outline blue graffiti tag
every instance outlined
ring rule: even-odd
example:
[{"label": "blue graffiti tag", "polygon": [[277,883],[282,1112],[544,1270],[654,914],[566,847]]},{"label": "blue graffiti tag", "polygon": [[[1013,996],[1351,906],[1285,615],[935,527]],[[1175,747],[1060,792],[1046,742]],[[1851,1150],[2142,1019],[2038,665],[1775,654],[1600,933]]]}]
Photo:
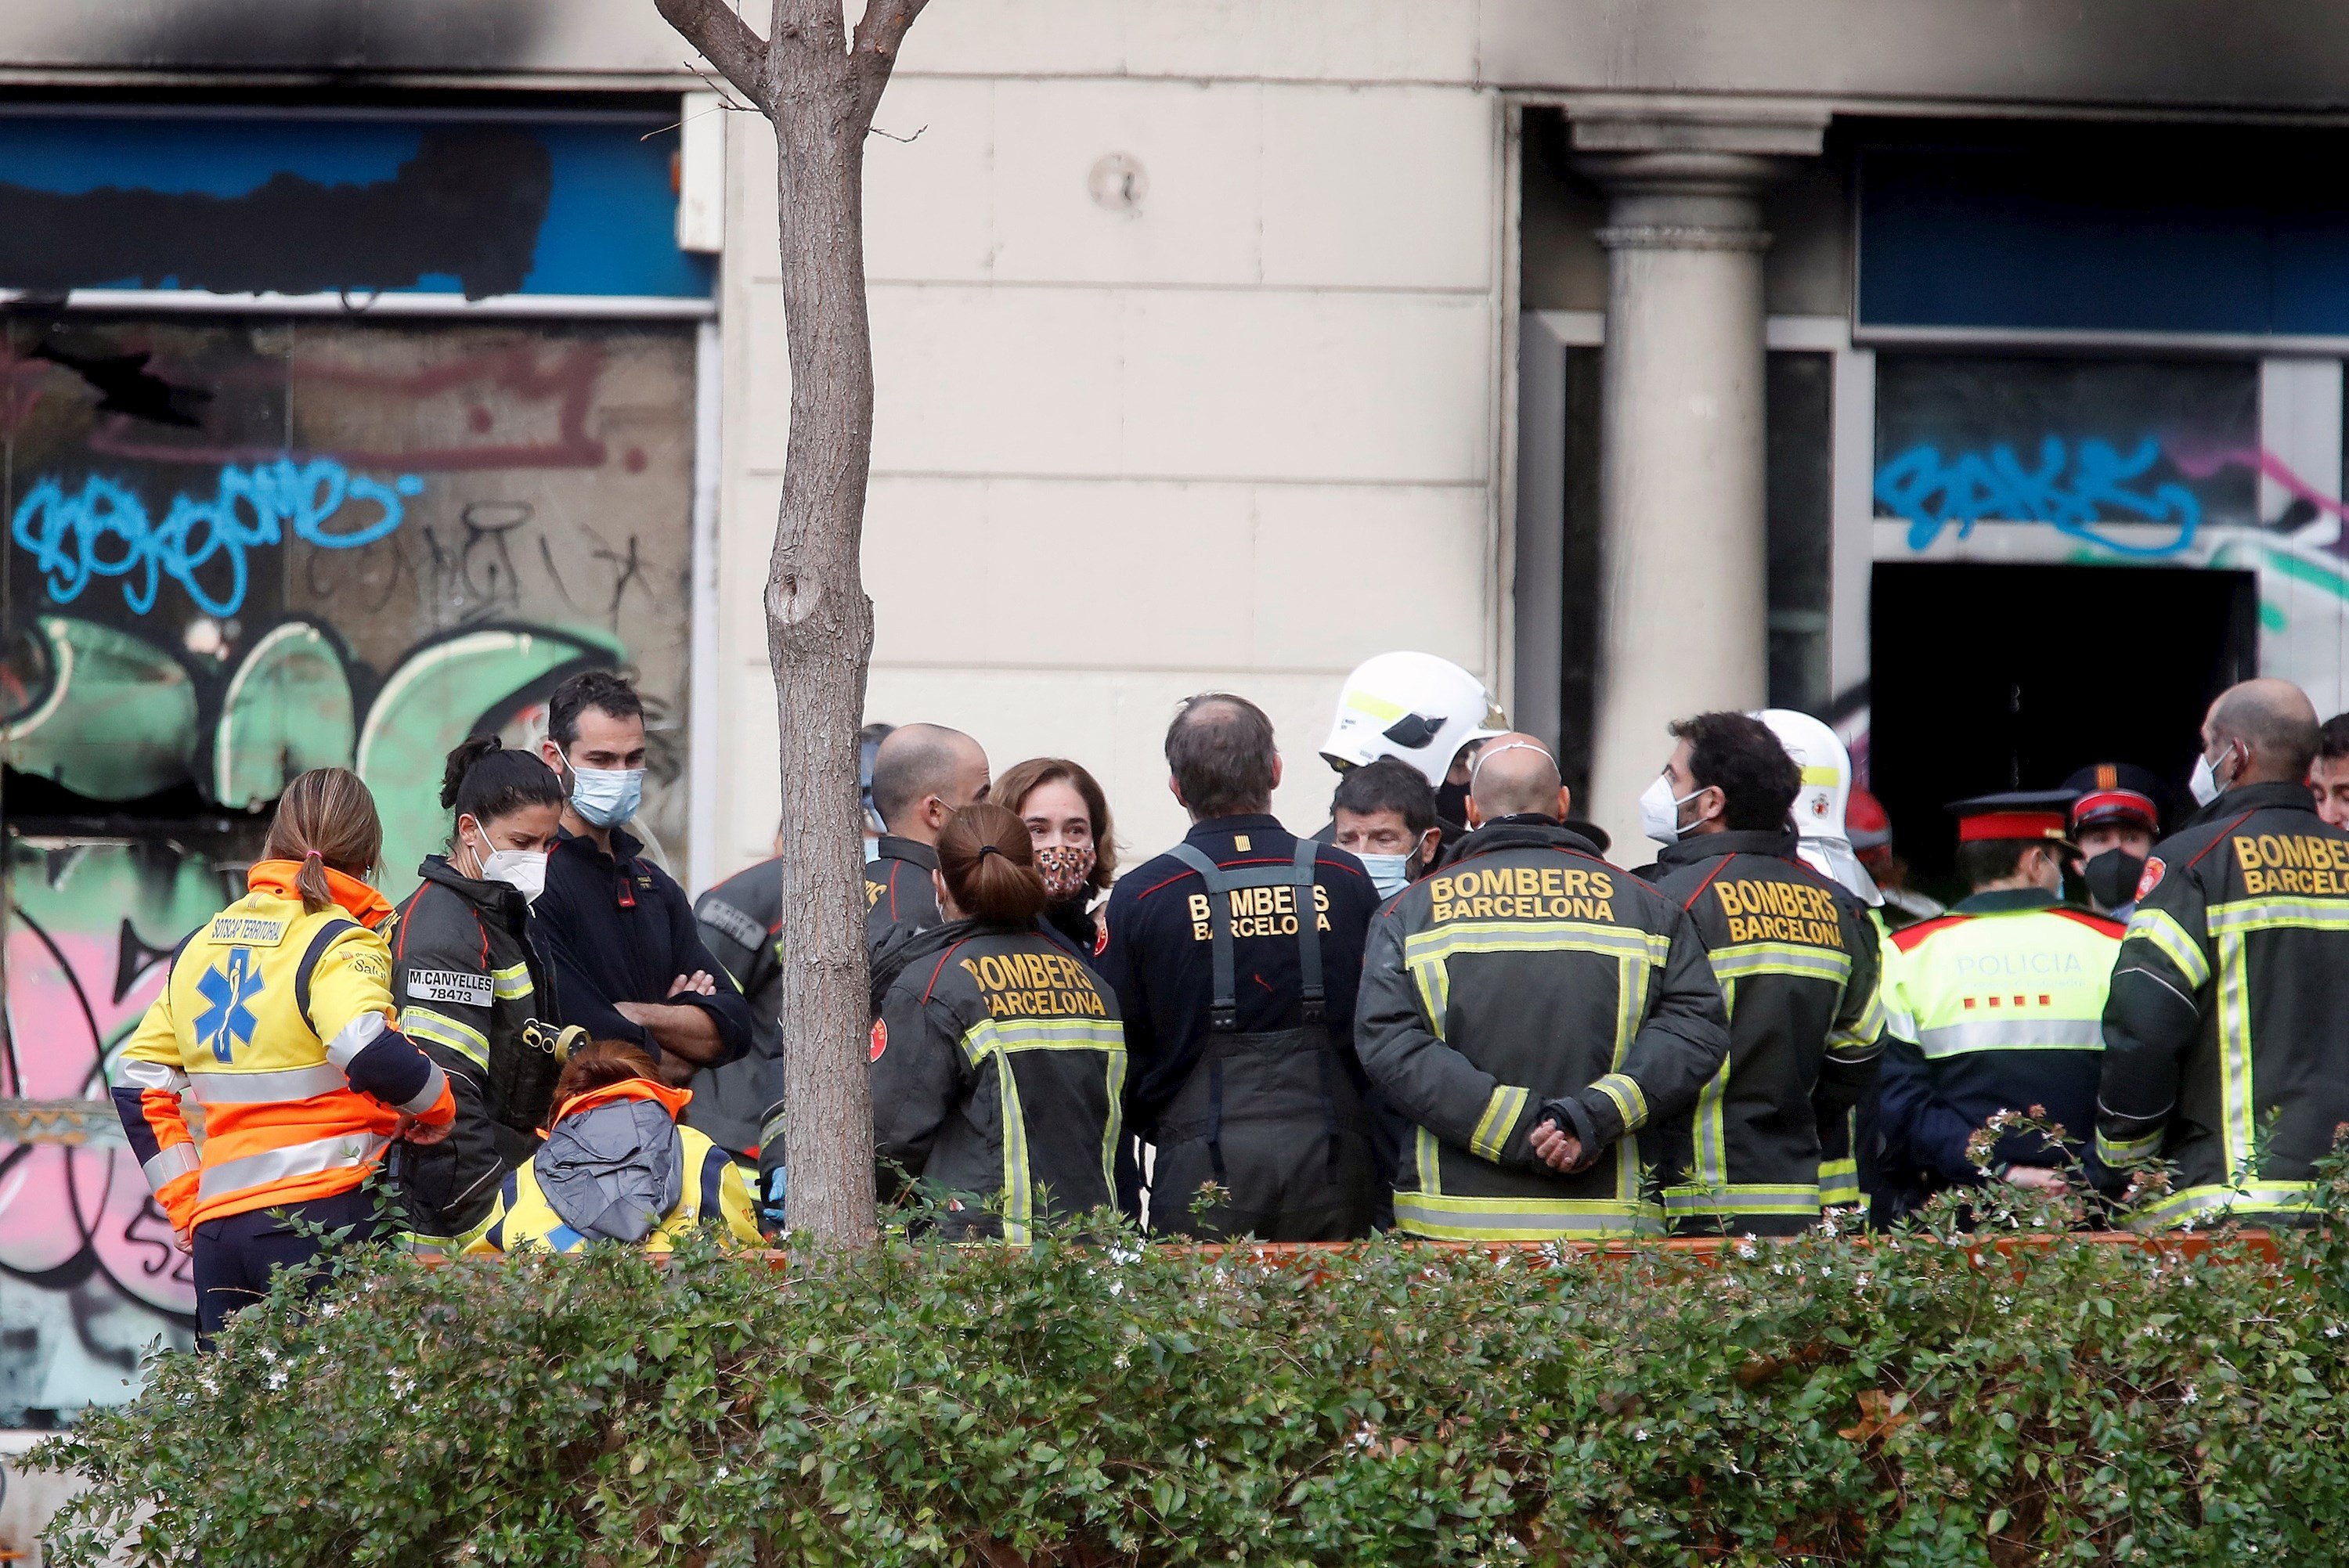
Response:
[{"label": "blue graffiti tag", "polygon": [[[1924,551],[1952,522],[1964,540],[1981,520],[2041,522],[2122,555],[2160,559],[2187,550],[2200,522],[2200,502],[2189,490],[2175,482],[2161,483],[2147,493],[2127,487],[2147,473],[2163,456],[2159,441],[2149,436],[2126,456],[2103,440],[2083,439],[2073,449],[2053,435],[2042,441],[2037,468],[2026,470],[2012,447],[2001,443],[1985,453],[1968,452],[1948,461],[1930,443],[1914,446],[1880,466],[1875,482],[1875,495],[1909,525],[1907,541],[1910,550]],[[2151,545],[2126,542],[2099,531],[2095,524],[2116,520],[2115,515],[2176,525],[2176,538]]]},{"label": "blue graffiti tag", "polygon": [[[72,495],[54,478],[44,478],[26,493],[13,514],[11,531],[15,542],[34,555],[53,602],[65,604],[78,598],[94,577],[122,577],[125,602],[135,614],[153,609],[161,578],[169,576],[207,614],[224,617],[242,608],[248,588],[247,550],[284,542],[289,526],[294,536],[322,549],[353,549],[373,542],[398,530],[405,516],[403,500],[422,491],[421,477],[404,473],[388,482],[349,472],[331,458],[282,459],[252,466],[223,465],[214,495],[204,500],[179,493],[160,525],[154,522],[140,495],[118,480],[93,474]],[[217,556],[227,562],[226,590],[215,596],[197,576]],[[373,503],[380,511],[371,519],[328,527],[347,503]]]}]

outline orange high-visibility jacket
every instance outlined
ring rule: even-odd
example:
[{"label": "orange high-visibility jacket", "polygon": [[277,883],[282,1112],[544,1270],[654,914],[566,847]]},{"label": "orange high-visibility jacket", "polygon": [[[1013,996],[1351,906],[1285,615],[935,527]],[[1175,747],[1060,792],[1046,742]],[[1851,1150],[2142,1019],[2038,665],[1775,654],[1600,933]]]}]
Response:
[{"label": "orange high-visibility jacket", "polygon": [[[236,1213],[335,1195],[358,1186],[398,1130],[403,1113],[437,1126],[453,1119],[454,1102],[442,1070],[394,1028],[389,958],[384,941],[369,927],[390,912],[378,894],[355,880],[329,873],[340,905],[309,913],[293,885],[297,862],[265,861],[252,868],[249,892],[192,934],[173,960],[170,979],[121,1053],[113,1092],[118,1112],[160,1206],[179,1229]],[[180,1102],[191,1091],[204,1108],[206,1136],[200,1159]]]}]

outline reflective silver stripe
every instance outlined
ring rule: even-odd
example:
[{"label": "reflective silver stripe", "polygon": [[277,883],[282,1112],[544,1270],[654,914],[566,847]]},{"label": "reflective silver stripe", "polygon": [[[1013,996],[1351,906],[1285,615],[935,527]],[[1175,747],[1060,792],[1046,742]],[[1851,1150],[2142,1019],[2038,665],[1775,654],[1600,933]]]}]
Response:
[{"label": "reflective silver stripe", "polygon": [[507,968],[492,971],[493,995],[497,999],[514,1000],[532,996],[534,988],[529,975],[526,964],[517,964]]},{"label": "reflective silver stripe", "polygon": [[2045,1019],[1979,1020],[1922,1029],[1917,1044],[1927,1057],[1940,1057],[1980,1051],[2007,1049],[2103,1049],[2104,1046],[2100,1019]]},{"label": "reflective silver stripe", "polygon": [[446,1083],[446,1075],[437,1064],[430,1064],[429,1076],[424,1087],[409,1099],[398,1105],[397,1109],[410,1115],[420,1115],[433,1107],[440,1099]]},{"label": "reflective silver stripe", "polygon": [[119,1061],[116,1087],[131,1088],[142,1090],[159,1090],[175,1094],[182,1092],[189,1087],[189,1076],[179,1068],[166,1063],[126,1057]]},{"label": "reflective silver stripe", "polygon": [[326,1048],[328,1061],[338,1069],[345,1068],[357,1054],[385,1032],[388,1026],[381,1014],[369,1011],[351,1019],[326,1044]]},{"label": "reflective silver stripe", "polygon": [[400,1012],[400,1031],[413,1042],[430,1042],[458,1052],[486,1070],[489,1064],[489,1047],[485,1036],[457,1020],[421,1006],[410,1006]]},{"label": "reflective silver stripe", "polygon": [[206,1201],[233,1192],[273,1184],[284,1180],[370,1163],[388,1146],[388,1139],[366,1133],[351,1133],[293,1145],[203,1166],[199,1197]]},{"label": "reflective silver stripe", "polygon": [[199,1157],[192,1142],[178,1142],[160,1149],[157,1154],[142,1163],[142,1170],[152,1191],[159,1192],[167,1183],[199,1169]]},{"label": "reflective silver stripe", "polygon": [[195,1098],[203,1104],[247,1104],[300,1100],[345,1089],[349,1086],[342,1070],[327,1062],[308,1067],[261,1072],[199,1072],[190,1075]]}]

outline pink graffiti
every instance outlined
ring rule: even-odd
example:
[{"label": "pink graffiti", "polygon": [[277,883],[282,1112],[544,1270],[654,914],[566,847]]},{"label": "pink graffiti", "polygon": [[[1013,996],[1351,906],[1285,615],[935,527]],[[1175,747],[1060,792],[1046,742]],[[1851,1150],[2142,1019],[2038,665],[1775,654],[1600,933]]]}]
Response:
[{"label": "pink graffiti", "polygon": [[[2190,478],[2202,480],[2228,468],[2247,468],[2323,513],[2349,521],[2349,503],[2328,494],[2296,472],[2282,459],[2265,449],[2247,448],[2206,449],[2182,449],[2173,445],[2166,448],[2167,454],[2177,467]],[[2349,554],[2349,548],[2336,542],[2335,552]]]},{"label": "pink graffiti", "polygon": [[[41,1145],[20,1147],[0,1169],[0,1267],[32,1275],[64,1268],[88,1251],[106,1274],[129,1295],[161,1311],[191,1315],[195,1303],[188,1259],[178,1253],[135,1159],[125,1147]],[[45,931],[19,911],[8,934],[6,1008],[13,1050],[0,1059],[0,1097],[94,1100],[109,1106],[104,1064],[105,1043],[134,1025],[162,987],[164,965],[152,963],[115,1001],[111,981],[119,957],[113,943],[85,933]]]}]

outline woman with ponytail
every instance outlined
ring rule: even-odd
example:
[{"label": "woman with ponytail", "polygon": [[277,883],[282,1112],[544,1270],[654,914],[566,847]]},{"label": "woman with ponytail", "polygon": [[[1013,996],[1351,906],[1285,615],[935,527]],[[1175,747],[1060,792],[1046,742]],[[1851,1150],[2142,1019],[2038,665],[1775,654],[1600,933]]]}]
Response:
[{"label": "woman with ponytail", "polygon": [[393,1165],[413,1243],[422,1249],[458,1252],[484,1227],[502,1179],[535,1151],[562,1064],[560,1031],[541,1021],[554,1016],[550,974],[533,940],[531,906],[542,887],[564,797],[558,776],[531,751],[503,749],[494,735],[467,738],[447,756],[440,804],[452,815],[449,852],[427,856],[418,870],[421,881],[388,930],[401,1027],[449,1076],[458,1106],[455,1130],[440,1146],[402,1152]]},{"label": "woman with ponytail", "polygon": [[[112,1094],[127,1136],[182,1250],[192,1252],[201,1346],[207,1346],[227,1315],[266,1291],[273,1269],[315,1267],[325,1233],[376,1233],[376,1202],[361,1185],[394,1140],[426,1145],[445,1138],[456,1110],[445,1072],[394,1026],[390,959],[380,930],[393,912],[367,881],[381,852],[382,830],[369,790],[347,769],[322,769],[296,777],[282,796],[246,894],[195,932],[174,958],[165,987],[124,1048]],[[203,1106],[207,1135],[199,1154],[180,1102],[190,1092]]]},{"label": "woman with ponytail", "polygon": [[882,997],[871,1044],[880,1194],[890,1199],[916,1181],[947,1209],[940,1228],[952,1239],[994,1236],[1023,1244],[1040,1222],[1110,1205],[1127,1055],[1115,995],[1039,923],[1050,897],[1036,867],[1029,828],[1002,806],[981,802],[955,811],[940,835],[934,880],[945,923],[922,934],[895,956],[900,965]]}]

